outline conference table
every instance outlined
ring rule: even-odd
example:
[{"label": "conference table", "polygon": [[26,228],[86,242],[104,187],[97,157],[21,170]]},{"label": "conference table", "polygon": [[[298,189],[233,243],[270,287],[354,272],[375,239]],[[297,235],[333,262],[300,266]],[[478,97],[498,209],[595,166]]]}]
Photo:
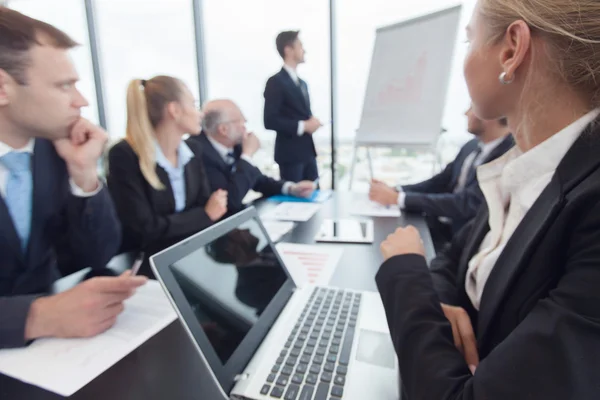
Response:
[{"label": "conference table", "polygon": [[[210,400],[215,397],[208,393],[199,378],[200,360],[196,351],[178,320],[176,320],[87,385],[70,397],[70,399],[101,400],[203,399]],[[382,260],[378,245],[399,226],[413,225],[420,231],[425,247],[427,258],[431,259],[435,254],[428,228],[423,215],[403,214],[398,218],[382,217],[371,218],[374,222],[375,240],[373,244],[335,244],[344,248],[343,255],[329,284],[337,287],[373,291],[377,291],[374,278]],[[339,192],[333,195],[309,221],[298,223],[292,231],[283,237],[282,241],[303,244],[312,244],[324,218],[370,218],[351,216],[351,210],[356,194]],[[55,400],[63,397],[0,374],[0,400]],[[254,203],[260,214],[274,207],[278,204],[267,200],[260,200]],[[81,279],[81,275],[74,274],[58,282],[63,288],[74,284]],[[117,270],[123,266],[114,265]]]}]

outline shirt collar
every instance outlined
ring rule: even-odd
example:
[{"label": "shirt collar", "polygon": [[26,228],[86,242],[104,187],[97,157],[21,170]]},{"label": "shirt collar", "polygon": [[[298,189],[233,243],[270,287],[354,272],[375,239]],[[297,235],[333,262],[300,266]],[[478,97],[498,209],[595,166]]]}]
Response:
[{"label": "shirt collar", "polygon": [[297,83],[299,80],[296,69],[286,64],[284,64],[283,67],[290,76],[295,83]]},{"label": "shirt collar", "polygon": [[479,147],[481,148],[481,152],[484,156],[490,153],[497,147],[498,147],[506,137],[507,136],[504,136],[487,143],[479,142]]},{"label": "shirt collar", "polygon": [[0,157],[1,157],[9,153],[14,151],[19,152],[26,152],[32,154],[33,154],[34,147],[35,143],[35,139],[30,139],[26,145],[23,148],[19,149],[15,149],[4,143],[0,141]]},{"label": "shirt collar", "polygon": [[226,163],[228,160],[228,154],[232,152],[233,152],[233,148],[229,148],[220,143],[213,138],[208,134],[206,136],[208,140],[212,145],[217,152]]},{"label": "shirt collar", "polygon": [[171,164],[163,153],[162,150],[157,142],[155,142],[155,151],[156,163],[160,166],[166,171],[178,170],[183,169],[188,162],[194,157],[194,154],[184,141],[182,140],[178,147],[178,165],[176,168]]},{"label": "shirt collar", "polygon": [[510,186],[519,186],[529,180],[550,172],[554,172],[570,148],[589,124],[600,115],[600,109],[594,109],[574,122],[535,147],[524,153],[516,145],[503,156],[492,162],[478,167],[477,174],[479,183],[503,175],[507,181],[511,181]]}]

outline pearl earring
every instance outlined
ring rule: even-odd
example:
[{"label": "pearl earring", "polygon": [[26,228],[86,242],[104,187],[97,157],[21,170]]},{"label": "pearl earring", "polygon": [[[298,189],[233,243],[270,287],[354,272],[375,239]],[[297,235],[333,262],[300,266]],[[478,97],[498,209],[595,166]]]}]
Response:
[{"label": "pearl earring", "polygon": [[514,78],[509,80],[506,79],[507,72],[502,72],[499,76],[499,80],[501,84],[506,85],[507,85],[513,82]]}]

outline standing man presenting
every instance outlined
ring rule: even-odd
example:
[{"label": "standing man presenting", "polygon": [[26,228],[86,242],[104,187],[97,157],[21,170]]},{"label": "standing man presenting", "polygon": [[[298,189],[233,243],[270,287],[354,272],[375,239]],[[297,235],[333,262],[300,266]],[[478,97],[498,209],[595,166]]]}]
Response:
[{"label": "standing man presenting", "polygon": [[322,125],[320,121],[312,115],[308,90],[306,82],[299,78],[296,71],[298,64],[304,63],[304,51],[302,43],[298,37],[300,31],[286,31],[280,33],[276,39],[276,47],[284,62],[283,69],[267,80],[265,91],[264,122],[265,128],[276,131],[275,154],[275,161],[279,164],[281,180],[296,182],[304,180],[316,180],[318,176],[315,145],[312,136]]}]

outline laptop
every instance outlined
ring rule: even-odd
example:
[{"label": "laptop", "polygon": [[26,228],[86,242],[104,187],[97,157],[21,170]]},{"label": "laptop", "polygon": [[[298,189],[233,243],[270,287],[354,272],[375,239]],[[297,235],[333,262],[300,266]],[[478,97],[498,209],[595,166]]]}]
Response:
[{"label": "laptop", "polygon": [[[307,286],[300,288],[295,285],[255,210],[251,207],[151,257],[150,264],[192,341],[212,382],[224,399],[347,400],[395,400],[399,398],[398,366],[381,301],[377,293],[326,287]],[[351,265],[347,265],[348,273],[352,273]]]}]

